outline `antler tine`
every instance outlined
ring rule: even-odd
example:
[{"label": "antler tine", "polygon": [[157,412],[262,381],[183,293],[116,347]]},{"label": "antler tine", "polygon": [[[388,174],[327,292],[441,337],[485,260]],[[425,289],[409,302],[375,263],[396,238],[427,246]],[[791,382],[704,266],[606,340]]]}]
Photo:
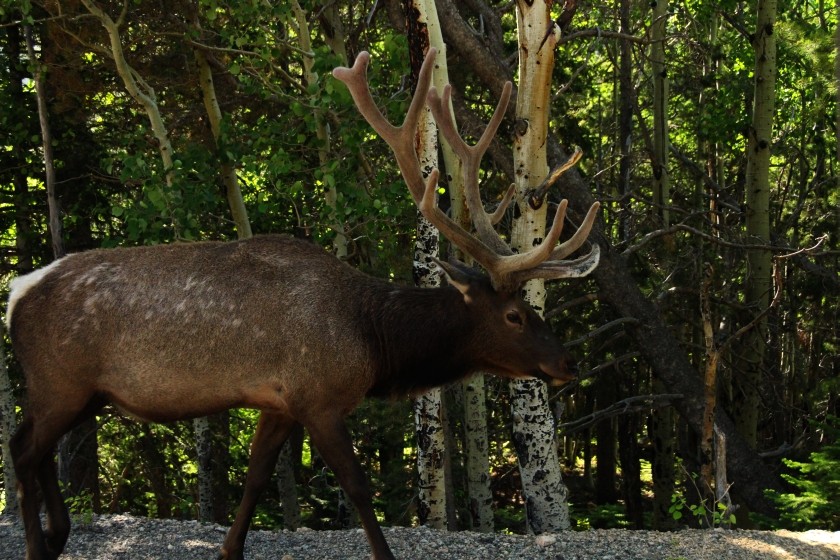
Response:
[{"label": "antler tine", "polygon": [[430,84],[434,62],[437,52],[435,48],[430,48],[425,58],[418,77],[417,87],[402,125],[398,126],[392,125],[384,116],[374,102],[366,77],[366,71],[371,55],[365,51],[360,52],[351,68],[341,67],[333,69],[333,76],[346,84],[359,111],[376,132],[390,146],[396,157],[398,165],[415,202],[419,204],[425,193],[427,181],[423,179],[414,144],[414,137]]},{"label": "antler tine", "polygon": [[596,201],[590,207],[582,223],[572,237],[556,248],[552,252],[548,259],[550,261],[557,261],[563,259],[582,246],[588,237],[596,218],[601,203]]},{"label": "antler tine", "polygon": [[600,247],[594,243],[592,248],[588,254],[582,257],[571,260],[546,261],[538,266],[532,269],[520,271],[512,275],[510,280],[512,284],[518,285],[532,279],[539,278],[550,280],[565,278],[579,278],[584,277],[591,273],[598,266],[600,258]]},{"label": "antler tine", "polygon": [[438,125],[446,138],[461,157],[468,157],[481,159],[492,141],[504,117],[512,92],[512,82],[506,82],[494,113],[477,143],[473,146],[467,145],[457,131],[450,109],[452,85],[447,83],[444,87],[443,92],[440,96],[435,87],[429,88],[428,97],[429,104]]},{"label": "antler tine", "polygon": [[457,131],[451,111],[451,86],[447,83],[441,96],[433,86],[429,91],[428,96],[429,106],[442,133],[462,162],[466,204],[469,209],[476,232],[481,241],[501,255],[509,255],[513,253],[507,244],[498,236],[493,226],[500,220],[511,200],[514,193],[509,190],[497,211],[489,215],[484,209],[479,190],[478,179],[481,160],[495,135],[503,119],[512,91],[512,85],[507,81],[493,116],[476,144],[471,146],[466,143]]},{"label": "antler tine", "polygon": [[[469,146],[458,133],[450,109],[452,86],[445,86],[441,96],[434,87],[429,90],[428,98],[430,107],[441,131],[462,161],[466,201],[476,229],[477,240],[465,232],[455,223],[438,226],[452,241],[474,257],[490,274],[494,285],[497,289],[508,290],[516,289],[522,282],[534,278],[556,278],[586,275],[598,265],[599,249],[595,248],[587,256],[571,261],[562,260],[581,246],[587,237],[594,222],[599,204],[595,203],[590,209],[582,225],[572,238],[561,245],[557,245],[562,232],[568,204],[567,200],[561,201],[555,213],[552,225],[542,242],[528,251],[514,255],[509,247],[498,235],[493,227],[503,216],[515,193],[515,185],[509,188],[499,208],[491,214],[484,211],[478,186],[478,178],[480,161],[490,144],[503,118],[513,87],[507,82],[493,116],[475,146]],[[575,164],[581,155],[576,153],[563,170]],[[434,199],[427,196],[424,201],[427,211],[433,210],[429,205]],[[464,245],[484,253],[479,257]],[[447,217],[435,208],[442,215],[439,219]]]},{"label": "antler tine", "polygon": [[[505,258],[500,265],[500,272],[518,280],[537,278],[551,279],[582,276],[591,272],[587,267],[590,263],[592,269],[597,266],[599,255],[590,254],[580,259],[570,261],[562,260],[583,245],[589,234],[596,218],[600,203],[594,202],[587,213],[582,224],[569,240],[558,246],[556,245],[562,231],[568,202],[565,198],[558,206],[551,229],[540,244],[524,253]],[[594,258],[594,265],[585,259]],[[582,274],[581,267],[586,270]]]},{"label": "antler tine", "polygon": [[[564,258],[580,247],[586,240],[594,223],[600,203],[594,202],[587,213],[582,224],[571,238],[553,250],[547,259],[531,267],[523,267],[511,271],[508,276],[508,281],[513,285],[518,285],[534,278],[540,278],[548,280],[564,278],[577,278],[586,276],[596,268],[600,259],[600,247],[595,243],[587,255],[576,259],[564,260]],[[554,224],[565,217],[565,212],[568,202],[564,199],[558,207]],[[535,252],[544,244],[550,241],[548,236],[543,244],[527,253]],[[554,225],[549,235],[553,235]]]},{"label": "antler tine", "polygon": [[[502,257],[497,252],[490,248],[479,238],[467,231],[443,212],[437,205],[435,184],[428,182],[425,193],[418,207],[422,215],[431,223],[452,243],[469,255],[490,273],[495,286],[496,280],[492,273],[498,266],[498,262]],[[438,176],[435,168],[431,175]]]},{"label": "antler tine", "polygon": [[535,268],[549,258],[556,246],[563,228],[565,215],[568,204],[568,200],[564,199],[560,203],[555,214],[551,228],[541,243],[524,253],[512,255],[504,259],[500,265],[499,274],[513,274],[525,270]]},{"label": "antler tine", "polygon": [[444,235],[453,243],[461,248],[489,271],[493,269],[498,255],[448,217],[436,204],[436,186],[439,173],[436,168],[431,171],[427,179],[423,180],[414,144],[414,139],[420,114],[429,89],[436,50],[431,47],[424,60],[418,79],[417,89],[402,125],[397,127],[388,122],[374,102],[366,78],[366,71],[370,56],[366,51],[359,53],[352,68],[340,67],[333,70],[333,75],[346,84],[360,113],[391,148],[395,155],[402,174],[421,213]]},{"label": "antler tine", "polygon": [[[580,227],[569,240],[558,246],[568,204],[564,199],[558,206],[551,228],[542,242],[525,253],[515,254],[492,228],[503,216],[515,193],[515,187],[509,188],[497,210],[491,214],[484,210],[478,186],[480,160],[489,146],[502,120],[511,95],[512,85],[507,83],[492,118],[475,146],[468,145],[458,133],[450,111],[451,87],[446,85],[442,97],[430,85],[436,50],[430,48],[421,68],[416,91],[402,125],[394,126],[383,115],[373,100],[366,77],[370,55],[364,51],[359,54],[351,68],[335,68],[333,75],[346,84],[360,113],[392,149],[404,179],[420,211],[448,239],[472,257],[489,272],[495,290],[514,291],[524,282],[534,278],[550,279],[585,276],[597,266],[601,250],[595,244],[588,255],[574,260],[563,260],[585,243],[595,220],[600,203],[595,202],[590,208]],[[462,161],[466,201],[478,235],[473,235],[450,218],[437,206],[436,188],[439,171],[433,168],[427,179],[423,179],[415,147],[415,136],[420,115],[427,98],[441,131]]]},{"label": "antler tine", "polygon": [[515,184],[511,184],[497,208],[490,217],[491,225],[496,226],[504,216],[516,192],[516,188]]}]

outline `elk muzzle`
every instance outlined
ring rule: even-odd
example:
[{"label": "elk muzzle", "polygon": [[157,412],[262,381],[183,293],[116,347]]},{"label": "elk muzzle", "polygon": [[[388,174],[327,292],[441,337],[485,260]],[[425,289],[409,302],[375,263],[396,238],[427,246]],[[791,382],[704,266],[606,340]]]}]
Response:
[{"label": "elk muzzle", "polygon": [[539,373],[534,376],[543,380],[551,386],[558,387],[563,385],[576,379],[579,372],[578,364],[572,357],[566,356],[552,363],[539,363]]}]

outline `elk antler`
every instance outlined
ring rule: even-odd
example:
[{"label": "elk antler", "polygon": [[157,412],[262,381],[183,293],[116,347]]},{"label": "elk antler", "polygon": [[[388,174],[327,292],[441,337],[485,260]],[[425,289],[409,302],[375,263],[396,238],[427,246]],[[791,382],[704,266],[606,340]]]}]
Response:
[{"label": "elk antler", "polygon": [[414,96],[401,126],[394,126],[384,117],[376,105],[370,92],[366,77],[366,71],[370,57],[369,52],[363,51],[358,54],[352,68],[338,67],[333,70],[333,76],[346,84],[360,113],[393,151],[402,175],[416,204],[420,203],[427,189],[433,190],[437,183],[438,169],[433,169],[426,180],[423,179],[418,158],[414,146],[419,119],[424,105],[425,97],[431,82],[433,64],[436,53],[436,49],[430,49],[419,73],[416,92]]},{"label": "elk antler", "polygon": [[[441,97],[430,85],[436,49],[430,48],[421,68],[416,90],[402,126],[396,127],[389,123],[375,105],[365,75],[370,55],[363,51],[358,55],[352,68],[335,68],[333,75],[346,84],[361,114],[392,149],[402,174],[420,212],[452,242],[487,270],[496,291],[514,291],[525,281],[535,278],[550,279],[585,276],[597,266],[601,253],[596,243],[588,255],[574,260],[563,260],[584,244],[595,221],[600,203],[594,202],[579,228],[569,240],[557,246],[563,226],[568,201],[564,200],[558,205],[551,228],[541,243],[524,253],[516,254],[496,232],[494,226],[504,213],[514,194],[514,187],[510,187],[497,211],[489,215],[483,208],[478,183],[480,162],[503,118],[511,95],[512,84],[506,83],[496,110],[480,139],[474,146],[469,146],[458,133],[450,111],[451,86],[445,86]],[[438,170],[434,169],[423,179],[415,148],[415,135],[424,100],[428,102],[440,130],[462,162],[465,197],[476,231],[474,235],[449,218],[437,205],[436,190]]]}]

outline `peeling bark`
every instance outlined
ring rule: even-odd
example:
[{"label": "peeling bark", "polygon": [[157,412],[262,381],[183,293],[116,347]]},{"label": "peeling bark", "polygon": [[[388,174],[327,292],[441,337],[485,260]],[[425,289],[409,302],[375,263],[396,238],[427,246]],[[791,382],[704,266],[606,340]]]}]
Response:
[{"label": "peeling bark", "polygon": [[476,375],[464,383],[464,422],[466,462],[469,508],[471,519],[471,529],[480,532],[492,532],[494,527],[489,466],[489,444],[488,440],[485,380],[484,375]]},{"label": "peeling bark", "polygon": [[[550,3],[541,0],[531,3],[519,0],[516,8],[519,49],[519,94],[516,104],[516,122],[526,126],[517,127],[514,139],[514,167],[519,216],[514,222],[510,243],[514,249],[523,252],[542,240],[545,234],[548,204],[534,210],[528,202],[528,192],[539,184],[548,174],[546,142],[550,104],[551,75],[554,63],[554,49],[559,32],[551,18]],[[568,529],[570,524],[566,487],[563,483],[558,455],[554,417],[548,404],[548,391],[544,382],[536,380],[518,380],[511,383],[514,445],[516,449],[526,504],[526,512],[529,531],[536,534]],[[541,316],[545,305],[544,280],[531,280],[524,285],[524,297]]]}]

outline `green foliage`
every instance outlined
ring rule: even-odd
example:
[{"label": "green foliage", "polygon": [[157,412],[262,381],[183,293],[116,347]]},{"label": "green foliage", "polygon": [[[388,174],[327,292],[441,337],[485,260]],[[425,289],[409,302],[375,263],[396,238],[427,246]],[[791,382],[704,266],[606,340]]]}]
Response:
[{"label": "green foliage", "polygon": [[785,465],[792,471],[782,477],[794,488],[793,492],[783,493],[769,492],[780,510],[780,519],[786,527],[796,530],[821,529],[832,531],[840,530],[840,418],[830,415],[820,427],[826,440],[819,451],[812,452],[807,461],[784,460]]},{"label": "green foliage", "polygon": [[509,534],[514,534],[526,532],[527,525],[524,508],[519,504],[511,504],[505,506],[496,508],[493,513],[494,521],[494,531]]},{"label": "green foliage", "polygon": [[191,423],[187,422],[168,424],[142,424],[118,415],[106,415],[101,418],[98,434],[98,441],[103,495],[111,497],[105,500],[109,511],[131,512],[152,517],[162,517],[194,518],[198,510],[194,494],[196,481],[195,446]]},{"label": "green foliage", "polygon": [[674,494],[671,498],[671,505],[669,508],[669,512],[675,521],[685,520],[685,516],[691,516],[699,526],[706,527],[734,526],[736,522],[736,518],[735,514],[728,510],[727,505],[719,501],[715,501],[713,505],[707,505],[706,500],[702,500],[701,503],[689,503],[685,497],[679,494]]},{"label": "green foliage", "polygon": [[[727,506],[728,500],[722,498],[711,500],[707,494],[701,490],[702,482],[698,473],[694,472],[688,472],[683,465],[683,461],[679,460],[677,462],[685,477],[685,483],[682,490],[678,491],[671,495],[668,511],[674,521],[695,525],[703,528],[730,527],[734,526],[737,520],[733,511]],[[729,499],[728,490],[723,495]]]},{"label": "green foliage", "polygon": [[630,525],[627,520],[624,508],[621,504],[605,504],[599,505],[589,504],[584,507],[580,507],[573,505],[570,512],[574,524],[573,529],[582,531],[596,529],[607,529],[626,528]]},{"label": "green foliage", "polygon": [[71,494],[62,488],[62,493],[67,496],[65,499],[65,503],[70,514],[75,522],[82,525],[91,525],[94,513],[93,502],[93,496],[86,488],[75,494]]}]

